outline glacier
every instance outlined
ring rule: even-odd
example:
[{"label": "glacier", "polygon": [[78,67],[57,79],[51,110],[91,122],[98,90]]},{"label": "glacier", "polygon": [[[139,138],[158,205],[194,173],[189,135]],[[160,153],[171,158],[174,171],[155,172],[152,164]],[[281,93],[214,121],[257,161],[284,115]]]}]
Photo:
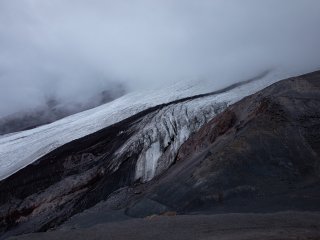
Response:
[{"label": "glacier", "polygon": [[[137,144],[143,147],[138,159],[135,178],[144,182],[148,181],[169,167],[174,160],[175,154],[181,145],[192,133],[196,131],[205,123],[229,105],[280,80],[285,75],[274,71],[264,75],[254,80],[217,94],[213,92],[217,90],[210,83],[196,81],[180,82],[164,88],[146,91],[133,92],[113,101],[95,108],[65,118],[50,124],[33,129],[6,135],[0,137],[0,181],[8,177],[59,147],[74,140],[81,138],[132,116],[146,109],[163,104],[169,104],[168,106],[162,108],[156,113],[147,118],[143,124],[129,140],[115,154],[120,155],[134,150]],[[181,99],[181,102],[171,104],[170,103]]]}]

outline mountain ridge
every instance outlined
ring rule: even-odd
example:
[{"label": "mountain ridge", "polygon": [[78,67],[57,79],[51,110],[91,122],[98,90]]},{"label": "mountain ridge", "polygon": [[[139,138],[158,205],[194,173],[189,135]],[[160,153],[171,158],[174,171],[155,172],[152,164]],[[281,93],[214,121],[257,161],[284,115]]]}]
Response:
[{"label": "mountain ridge", "polygon": [[[243,99],[227,108],[228,103],[220,102],[209,96],[173,103],[165,106],[150,108],[105,129],[56,149],[44,157],[0,182],[0,202],[0,230],[7,236],[37,231],[44,231],[61,224],[74,215],[92,207],[99,202],[106,204],[105,211],[120,211],[123,217],[143,217],[172,211],[181,214],[187,214],[204,211],[209,213],[230,212],[240,212],[239,205],[246,203],[241,211],[279,211],[288,209],[301,210],[319,210],[318,182],[319,178],[316,169],[311,171],[313,165],[319,161],[317,155],[312,156],[309,148],[300,149],[299,143],[307,141],[295,133],[289,134],[296,137],[286,140],[297,153],[289,156],[286,148],[282,148],[273,155],[265,154],[267,147],[273,146],[278,150],[280,139],[287,134],[280,134],[271,127],[292,130],[291,124],[306,128],[306,136],[317,150],[317,127],[313,133],[311,125],[317,126],[319,119],[320,71],[281,81]],[[236,140],[240,137],[248,138],[258,133],[268,133],[262,137],[264,143],[254,138],[248,142]],[[294,110],[283,111],[283,107],[291,107],[298,108],[296,115]],[[291,194],[295,195],[291,198],[291,205],[286,204],[285,199]],[[294,179],[295,171],[290,166],[297,168],[299,178]],[[265,173],[265,180],[261,181],[261,176],[254,173]],[[304,163],[302,153],[308,156],[308,161]],[[248,150],[262,147],[253,154]],[[291,166],[289,163],[291,158],[295,159]],[[269,186],[279,186],[272,190]],[[287,118],[292,115],[299,118]],[[305,194],[310,198],[304,199]],[[239,158],[239,162],[232,160]],[[269,178],[274,175],[279,177]]]}]

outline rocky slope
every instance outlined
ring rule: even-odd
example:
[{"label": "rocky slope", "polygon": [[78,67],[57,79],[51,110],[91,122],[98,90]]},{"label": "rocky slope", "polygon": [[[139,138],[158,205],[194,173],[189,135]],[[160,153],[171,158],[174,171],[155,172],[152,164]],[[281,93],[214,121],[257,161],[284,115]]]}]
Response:
[{"label": "rocky slope", "polygon": [[[58,226],[71,216],[102,202],[104,212],[115,211],[126,217],[142,217],[169,212],[181,214],[200,212],[212,213],[225,212],[264,212],[286,210],[320,210],[320,148],[320,72],[310,74],[282,81],[275,84],[228,107],[232,98],[221,97],[221,93],[229,96],[238,91],[240,85],[236,85],[219,92],[184,98],[145,109],[95,133],[61,146],[24,168],[0,182],[0,229],[3,238],[12,235],[44,230]],[[88,214],[84,211],[77,219],[87,218]],[[102,209],[92,211],[93,216],[97,216]]]},{"label": "rocky slope", "polygon": [[263,211],[263,212],[295,209],[302,210],[320,210],[320,72],[315,73],[279,82],[231,106],[204,126],[196,133],[191,136],[180,148],[177,157],[177,163],[145,190],[143,195],[127,208],[127,214],[134,216],[145,216],[164,211],[176,211],[182,213],[197,211],[205,211],[215,213],[222,212]]},{"label": "rocky slope", "polygon": [[206,240],[210,239],[215,240],[255,240],[259,239],[268,240],[273,240],[277,239],[286,240],[298,239],[309,240],[318,240],[320,236],[320,214],[314,213],[288,212],[283,213],[261,214],[229,214],[207,215],[183,215],[171,217],[169,216],[155,216],[151,218],[143,219],[135,219],[127,221],[111,223],[105,223],[86,228],[67,230],[63,230],[40,233],[29,234],[10,238],[12,240],[35,240],[39,239],[54,240],[70,240],[77,239],[81,240],[94,239],[101,240],[105,239],[128,240],[145,240],[149,239],[160,240],[166,239],[175,240],[195,240]]},{"label": "rocky slope", "polygon": [[171,103],[158,106],[149,109],[86,137],[76,140],[53,151],[0,183],[0,191],[6,193],[0,196],[1,212],[1,226],[5,232],[12,227],[17,226],[13,231],[22,232],[27,232],[39,230],[45,230],[63,221],[73,214],[83,210],[106,198],[114,191],[122,187],[129,186],[137,182],[147,182],[164,171],[171,166],[175,159],[178,149],[191,133],[196,131],[206,122],[226,108],[227,103],[207,100],[215,97],[210,95],[179,100]]}]

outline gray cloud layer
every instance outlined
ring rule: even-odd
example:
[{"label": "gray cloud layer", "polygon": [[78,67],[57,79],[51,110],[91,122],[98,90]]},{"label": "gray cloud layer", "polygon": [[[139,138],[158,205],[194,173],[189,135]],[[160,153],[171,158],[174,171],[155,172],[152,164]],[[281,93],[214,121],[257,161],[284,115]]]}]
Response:
[{"label": "gray cloud layer", "polygon": [[0,116],[41,104],[46,97],[55,96],[63,101],[82,101],[91,97],[103,89],[112,87],[111,82],[123,83],[131,90],[143,87],[154,87],[165,84],[170,84],[177,80],[208,79],[218,87],[268,68],[276,68],[286,73],[295,73],[308,71],[320,67],[320,4],[319,0],[177,0],[122,0],[116,1],[104,0],[0,0]]}]

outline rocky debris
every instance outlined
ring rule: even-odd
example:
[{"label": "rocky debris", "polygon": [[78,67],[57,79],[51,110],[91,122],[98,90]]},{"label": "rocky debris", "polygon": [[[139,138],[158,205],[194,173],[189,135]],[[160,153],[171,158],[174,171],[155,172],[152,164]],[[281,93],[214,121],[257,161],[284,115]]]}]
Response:
[{"label": "rocky debris", "polygon": [[156,216],[150,216],[144,219],[135,219],[111,223],[109,222],[89,227],[77,229],[66,229],[41,233],[35,233],[9,238],[12,240],[29,240],[45,239],[50,240],[71,239],[111,239],[124,240],[149,239],[160,240],[164,239],[173,240],[189,240],[200,239],[198,240],[213,239],[232,240],[236,239],[243,240],[254,240],[258,239],[269,240],[280,239],[284,240],[301,239],[315,240],[320,238],[320,217],[319,213],[299,212],[280,212],[282,213],[264,214],[228,214],[206,215]]},{"label": "rocky debris", "polygon": [[[142,117],[141,113],[148,113],[148,109],[154,109],[150,112],[169,106],[185,102],[184,105],[198,103],[194,108],[203,115],[209,115],[203,111],[207,108],[208,104],[214,105],[223,104],[231,104],[271,84],[278,79],[270,73],[265,72],[251,79],[237,83],[221,89],[210,92],[211,86],[194,83],[186,88],[186,85],[181,83],[165,88],[146,91],[142,91],[128,94],[111,102],[95,108],[73,115],[43,126],[33,129],[16,133],[0,136],[0,180],[7,178],[23,168],[31,164],[58,148],[77,139],[83,138],[100,130],[113,125],[133,116],[138,115]],[[157,144],[152,145],[153,149],[157,149]],[[204,92],[206,94],[198,94]]]}]

